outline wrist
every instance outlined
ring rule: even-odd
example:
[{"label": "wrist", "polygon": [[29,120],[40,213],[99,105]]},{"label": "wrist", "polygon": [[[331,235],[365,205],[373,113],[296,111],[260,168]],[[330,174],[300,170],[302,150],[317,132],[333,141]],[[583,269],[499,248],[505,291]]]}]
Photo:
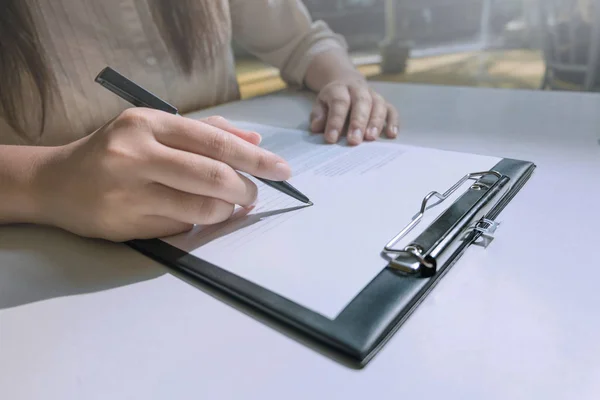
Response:
[{"label": "wrist", "polygon": [[49,147],[41,148],[32,163],[30,175],[26,187],[25,191],[29,205],[28,210],[28,215],[32,223],[50,225],[56,225],[56,208],[54,203],[64,195],[64,188],[61,183],[66,179],[65,172],[61,167],[62,161],[69,156],[70,145],[63,146]]},{"label": "wrist", "polygon": [[19,148],[19,163],[13,163],[15,170],[12,176],[12,184],[8,192],[7,200],[0,215],[0,219],[9,223],[22,223],[45,224],[48,218],[45,214],[45,204],[48,200],[49,188],[46,178],[51,175],[48,170],[49,165],[62,153],[62,147],[31,147]]},{"label": "wrist", "polygon": [[319,93],[323,88],[334,81],[351,80],[362,80],[366,81],[366,78],[356,69],[348,55],[345,51],[337,50],[333,50],[318,55],[314,57],[307,70],[305,78],[305,85],[312,90]]}]

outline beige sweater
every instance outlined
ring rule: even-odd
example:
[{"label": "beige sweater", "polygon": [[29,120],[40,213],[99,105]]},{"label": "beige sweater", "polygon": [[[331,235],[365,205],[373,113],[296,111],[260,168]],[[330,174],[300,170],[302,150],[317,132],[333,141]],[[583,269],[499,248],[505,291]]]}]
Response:
[{"label": "beige sweater", "polygon": [[[41,137],[33,131],[29,140],[23,140],[0,117],[0,144],[22,144],[55,145],[68,143],[92,132],[130,105],[94,82],[96,74],[106,66],[110,66],[175,106],[183,113],[239,99],[233,55],[228,43],[214,67],[209,70],[198,68],[189,78],[179,71],[153,21],[146,0],[33,0],[32,4],[36,26],[51,68],[59,87],[59,92],[50,105],[49,114]],[[264,61],[280,69],[282,78],[292,85],[301,84],[311,57],[319,52],[335,47],[345,48],[346,44],[343,38],[335,34],[321,21],[313,22],[301,0],[213,0],[224,2],[230,18],[223,21],[227,28],[228,36]]]}]

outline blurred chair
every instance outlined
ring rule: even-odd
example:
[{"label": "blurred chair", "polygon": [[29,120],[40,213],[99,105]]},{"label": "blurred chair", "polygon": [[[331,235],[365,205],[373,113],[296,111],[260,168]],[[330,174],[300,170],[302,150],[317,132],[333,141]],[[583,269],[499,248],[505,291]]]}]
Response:
[{"label": "blurred chair", "polygon": [[598,74],[600,47],[600,0],[539,0],[544,56],[546,67],[541,89],[558,90],[572,90],[595,91],[599,90]]}]

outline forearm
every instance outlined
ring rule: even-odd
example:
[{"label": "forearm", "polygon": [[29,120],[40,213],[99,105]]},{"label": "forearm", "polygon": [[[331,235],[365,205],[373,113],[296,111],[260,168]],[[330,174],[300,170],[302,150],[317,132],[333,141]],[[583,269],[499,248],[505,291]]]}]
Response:
[{"label": "forearm", "polygon": [[364,79],[364,77],[354,66],[347,52],[343,49],[334,49],[317,54],[313,59],[307,69],[305,79],[305,85],[313,91],[318,92],[325,86],[331,82],[337,80],[348,78]]},{"label": "forearm", "polygon": [[0,224],[17,223],[36,223],[39,217],[38,212],[40,199],[36,197],[35,178],[37,172],[53,152],[53,148],[26,146],[14,146],[0,145]]}]

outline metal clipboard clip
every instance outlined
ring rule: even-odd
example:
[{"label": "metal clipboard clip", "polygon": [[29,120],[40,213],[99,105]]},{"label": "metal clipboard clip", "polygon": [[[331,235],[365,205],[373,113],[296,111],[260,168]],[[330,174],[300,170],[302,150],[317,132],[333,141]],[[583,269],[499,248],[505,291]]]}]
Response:
[{"label": "metal clipboard clip", "polygon": [[[487,246],[499,224],[491,219],[486,218],[486,214],[499,200],[506,191],[510,178],[493,170],[489,171],[469,173],[463,177],[443,194],[433,191],[426,195],[422,201],[420,211],[404,228],[385,245],[382,254],[389,262],[389,267],[409,275],[416,275],[424,277],[429,277],[435,274],[440,266],[453,259],[456,254],[483,236],[483,244]],[[441,204],[468,180],[476,181],[447,209],[436,218],[432,224],[410,243],[402,248],[393,247],[420,223],[427,210]],[[436,197],[439,201],[428,207],[429,200]]]}]

